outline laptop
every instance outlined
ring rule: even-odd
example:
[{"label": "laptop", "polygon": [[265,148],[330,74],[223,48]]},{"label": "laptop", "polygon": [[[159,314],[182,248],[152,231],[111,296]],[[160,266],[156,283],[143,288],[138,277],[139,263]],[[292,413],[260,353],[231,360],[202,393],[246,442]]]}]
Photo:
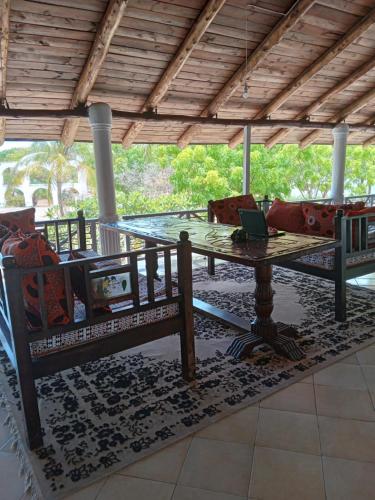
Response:
[{"label": "laptop", "polygon": [[254,209],[238,209],[239,216],[243,227],[250,237],[257,238],[266,238],[284,235],[286,233],[275,229],[270,230],[267,225],[266,219],[263,211],[261,211]]}]

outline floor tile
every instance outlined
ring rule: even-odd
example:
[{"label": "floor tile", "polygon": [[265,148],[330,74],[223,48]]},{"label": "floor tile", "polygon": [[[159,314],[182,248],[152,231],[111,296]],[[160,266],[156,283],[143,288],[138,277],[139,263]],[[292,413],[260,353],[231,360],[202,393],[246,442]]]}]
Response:
[{"label": "floor tile", "polygon": [[364,376],[367,386],[370,391],[375,392],[375,366],[371,365],[362,365],[361,367],[363,371]]},{"label": "floor tile", "polygon": [[64,500],[91,500],[95,499],[105,483],[105,480],[101,480],[87,487],[82,489],[77,492],[70,495],[66,497],[64,497]]},{"label": "floor tile", "polygon": [[6,410],[2,408],[0,408],[0,449],[4,446],[7,441],[9,441],[11,434],[8,426],[4,425],[4,423],[8,415]]},{"label": "floor tile", "polygon": [[256,445],[266,447],[277,448],[299,452],[320,455],[320,450],[319,435],[316,415],[297,413],[268,409],[261,409],[260,411],[258,427],[256,439]]},{"label": "floor tile", "polygon": [[246,497],[250,478],[252,458],[252,449],[247,444],[218,441],[210,439],[194,438],[190,446],[188,454],[182,469],[178,483],[182,485],[209,490],[223,492]]},{"label": "floor tile", "polygon": [[375,421],[375,412],[368,391],[352,390],[328,386],[316,385],[315,390],[318,415],[363,420]]},{"label": "floor tile", "polygon": [[375,422],[370,422],[355,420],[319,416],[319,428],[322,451],[322,455],[355,460],[375,462]]},{"label": "floor tile", "polygon": [[173,495],[172,500],[247,500],[247,497],[234,495],[195,488],[185,486],[177,485]]},{"label": "floor tile", "polygon": [[373,365],[375,365],[375,345],[372,345],[362,350],[357,352],[356,355],[358,359],[360,364]]},{"label": "floor tile", "polygon": [[296,383],[280,391],[261,401],[260,407],[273,409],[290,411],[295,412],[312,413],[312,414],[316,413],[314,389],[312,384]]},{"label": "floor tile", "polygon": [[249,496],[257,499],[266,500],[324,500],[325,496],[321,462],[321,458],[317,456],[276,449],[256,447],[254,453],[254,461]]},{"label": "floor tile", "polygon": [[171,500],[175,485],[171,484],[124,476],[115,474],[110,476],[96,498],[96,500]]},{"label": "floor tile", "polygon": [[323,466],[327,500],[373,500],[375,489],[375,464],[341,459],[328,457],[323,457]]},{"label": "floor tile", "polygon": [[[19,500],[24,493],[24,484],[23,479],[20,479],[18,474],[19,470],[19,461],[15,453],[0,452],[0,497],[9,500]],[[3,496],[4,492],[6,492],[6,496]]]},{"label": "floor tile", "polygon": [[333,386],[349,389],[353,389],[366,390],[367,388],[362,372],[361,367],[350,364],[342,363],[336,363],[314,374],[314,384]]},{"label": "floor tile", "polygon": [[314,376],[310,375],[299,381],[301,383],[307,383],[312,384],[313,382],[313,377]]},{"label": "floor tile", "polygon": [[189,437],[176,443],[125,468],[118,473],[120,474],[158,481],[174,483],[177,481],[182,466],[187,454],[192,438]]},{"label": "floor tile", "polygon": [[257,426],[259,408],[251,406],[242,410],[207,427],[196,433],[197,437],[227,441],[252,444],[254,443]]},{"label": "floor tile", "polygon": [[346,357],[340,360],[339,363],[340,363],[348,364],[359,365],[359,362],[357,358],[356,354],[352,354],[352,355]]}]

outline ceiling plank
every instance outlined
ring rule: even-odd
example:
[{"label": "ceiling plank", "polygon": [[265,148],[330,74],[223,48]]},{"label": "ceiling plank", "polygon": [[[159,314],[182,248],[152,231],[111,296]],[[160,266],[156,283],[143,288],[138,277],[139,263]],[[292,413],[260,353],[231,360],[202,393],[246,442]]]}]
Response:
[{"label": "ceiling plank", "polygon": [[[359,98],[334,115],[328,122],[332,123],[333,122],[337,123],[343,121],[347,117],[357,112],[372,101],[375,101],[375,88],[370,90],[364,94]],[[321,134],[321,130],[316,130],[304,137],[300,142],[300,147],[304,148],[308,146],[317,140]]]},{"label": "ceiling plank", "polygon": [[[305,119],[309,117],[318,110],[333,96],[343,91],[371,70],[375,68],[375,58],[371,57],[368,61],[363,64],[348,76],[326,92],[306,108],[295,116],[295,119]],[[265,143],[266,147],[270,148],[288,135],[289,131],[288,129],[281,129],[270,137]]]},{"label": "ceiling plank", "polygon": [[[301,0],[294,4],[287,14],[281,19],[264,39],[249,56],[247,61],[243,62],[210,103],[202,112],[200,116],[205,117],[215,115],[219,110],[229,99],[240,85],[248,78],[268,52],[270,52],[274,46],[278,44],[286,32],[290,30],[312,6],[316,0]],[[194,136],[199,130],[199,124],[188,128],[179,138],[178,143],[179,147],[184,147],[188,145]]]},{"label": "ceiling plank", "polygon": [[[0,101],[2,105],[6,97],[7,66],[8,57],[9,37],[9,28],[10,6],[10,0],[1,0],[1,27],[0,50]],[[5,136],[5,129],[6,123],[5,118],[0,118],[0,145],[4,144]]]},{"label": "ceiling plank", "polygon": [[[197,45],[219,11],[224,4],[226,0],[208,0],[204,8],[181,45],[157,84],[140,110],[142,112],[155,108],[163,99],[172,83]],[[143,128],[144,122],[134,122],[130,127],[124,136],[122,143],[124,147],[130,147],[139,133]]]},{"label": "ceiling plank", "polygon": [[[99,26],[88,57],[73,94],[71,102],[71,109],[79,105],[85,103],[91,90],[94,85],[102,65],[108,52],[113,37],[124,13],[128,0],[110,0],[105,13]],[[69,146],[73,143],[79,126],[80,118],[70,118],[65,121],[61,139],[65,146]]]},{"label": "ceiling plank", "polygon": [[[351,44],[366,31],[372,26],[375,21],[375,7],[369,13],[352,26],[350,30],[336,42],[333,46],[329,48],[288,85],[264,108],[255,116],[256,119],[263,118],[278,110],[287,100],[305,84],[309,81]],[[239,130],[232,138],[229,142],[229,147],[234,147],[243,141],[243,131]]]}]

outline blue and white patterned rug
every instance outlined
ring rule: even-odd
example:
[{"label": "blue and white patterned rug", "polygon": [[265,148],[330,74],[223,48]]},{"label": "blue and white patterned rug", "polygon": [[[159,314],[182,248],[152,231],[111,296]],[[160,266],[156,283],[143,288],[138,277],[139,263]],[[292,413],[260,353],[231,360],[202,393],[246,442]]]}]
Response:
[{"label": "blue and white patterned rug", "polygon": [[[226,354],[226,349],[238,333],[212,320],[196,316],[196,351],[198,359],[196,382],[189,385],[180,376],[179,336],[170,337],[42,379],[38,383],[40,409],[43,426],[45,446],[34,453],[28,452],[23,444],[20,407],[16,376],[4,352],[0,351],[1,370],[0,379],[4,393],[4,402],[10,415],[8,422],[15,436],[15,444],[23,458],[23,468],[26,472],[27,486],[42,498],[59,498],[104,476],[112,473],[180,439],[221,418],[270,394],[375,341],[375,292],[348,286],[348,321],[341,324],[334,321],[334,290],[331,282],[275,267],[274,272],[275,304],[274,319],[296,325],[301,335],[299,342],[307,357],[300,362],[292,362],[280,357],[267,347],[260,347],[247,361],[237,361]],[[216,276],[209,279],[205,269],[194,270],[195,296],[250,320],[254,318],[253,300],[253,269],[231,264],[218,265]]]}]

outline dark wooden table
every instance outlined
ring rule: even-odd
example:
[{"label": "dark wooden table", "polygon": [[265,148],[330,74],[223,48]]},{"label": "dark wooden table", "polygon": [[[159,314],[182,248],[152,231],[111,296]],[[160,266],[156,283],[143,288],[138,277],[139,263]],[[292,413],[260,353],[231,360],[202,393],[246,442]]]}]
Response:
[{"label": "dark wooden table", "polygon": [[148,245],[153,244],[177,243],[180,231],[187,231],[192,244],[193,252],[199,254],[241,264],[255,268],[256,287],[255,292],[255,306],[256,318],[250,325],[246,320],[226,311],[223,311],[200,300],[194,299],[193,308],[199,312],[231,325],[246,333],[241,342],[241,355],[248,355],[254,347],[262,343],[268,343],[279,353],[285,355],[291,359],[296,360],[303,358],[303,353],[294,340],[299,335],[295,329],[282,323],[275,323],[272,319],[273,302],[272,277],[272,265],[295,259],[305,255],[340,246],[340,241],[321,237],[288,233],[277,237],[248,241],[244,243],[233,243],[230,236],[236,227],[222,224],[216,224],[198,220],[189,220],[168,216],[147,218],[137,218],[104,225],[109,229],[133,236],[145,240]]}]

